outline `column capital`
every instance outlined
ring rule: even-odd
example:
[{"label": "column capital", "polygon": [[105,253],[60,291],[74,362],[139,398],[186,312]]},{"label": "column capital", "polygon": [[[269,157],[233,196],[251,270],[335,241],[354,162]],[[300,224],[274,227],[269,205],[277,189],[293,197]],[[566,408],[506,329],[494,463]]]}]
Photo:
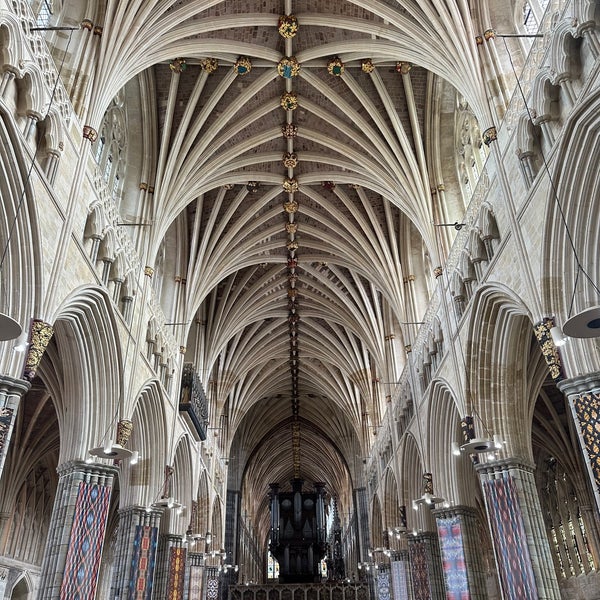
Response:
[{"label": "column capital", "polygon": [[479,474],[494,474],[508,472],[515,469],[533,473],[536,468],[535,464],[525,459],[514,457],[473,465]]},{"label": "column capital", "polygon": [[9,395],[17,395],[21,397],[32,387],[30,382],[22,379],[18,379],[5,375],[0,375],[0,394]]},{"label": "column capital", "polygon": [[118,475],[118,470],[115,466],[97,463],[87,463],[83,461],[72,460],[61,464],[57,468],[57,472],[60,478],[75,472],[79,472],[92,474],[96,475],[114,477]]},{"label": "column capital", "polygon": [[562,393],[568,396],[571,396],[592,391],[600,388],[600,371],[589,373],[566,379],[559,382],[557,386]]},{"label": "column capital", "polygon": [[450,518],[456,516],[462,516],[475,517],[477,513],[475,509],[469,506],[465,505],[457,505],[446,508],[441,508],[432,510],[432,514],[436,517],[445,518]]}]

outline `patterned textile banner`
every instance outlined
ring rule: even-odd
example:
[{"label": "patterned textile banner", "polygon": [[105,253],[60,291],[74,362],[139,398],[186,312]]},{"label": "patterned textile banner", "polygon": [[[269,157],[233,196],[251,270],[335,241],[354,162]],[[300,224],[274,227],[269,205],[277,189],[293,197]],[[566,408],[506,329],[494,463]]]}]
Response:
[{"label": "patterned textile banner", "polygon": [[446,589],[446,596],[447,600],[470,600],[470,595],[463,546],[463,539],[462,532],[461,517],[457,515],[449,518],[437,518],[437,527],[440,544]]},{"label": "patterned textile banner", "polygon": [[153,578],[155,566],[157,542],[158,538],[158,528],[154,527],[137,525],[133,544],[134,550],[131,565],[131,576],[129,584],[129,591],[128,600],[151,600],[152,596]]},{"label": "patterned textile banner", "polygon": [[393,561],[390,563],[392,584],[393,600],[409,600],[408,585],[406,569],[406,565],[404,561]]},{"label": "patterned textile banner", "polygon": [[206,568],[206,600],[217,600],[219,595],[219,577],[216,568]]},{"label": "patterned textile banner", "polygon": [[185,572],[186,550],[185,548],[177,547],[170,548],[169,567],[169,573],[167,591],[167,596],[168,600],[183,600]]},{"label": "patterned textile banner", "polygon": [[380,570],[377,577],[377,596],[378,600],[391,600],[390,589],[390,575],[389,571],[385,570],[386,571]]},{"label": "patterned textile banner", "polygon": [[495,548],[502,588],[505,600],[530,600],[538,597],[525,530],[516,487],[514,480],[510,475],[502,478],[484,481],[484,488],[495,544]]},{"label": "patterned textile banner", "polygon": [[67,553],[65,570],[60,592],[60,600],[71,600],[75,598],[82,600],[94,600],[96,589],[102,549],[110,500],[111,488],[88,483],[80,482],[77,496],[73,521]]},{"label": "patterned textile banner", "polygon": [[190,566],[189,593],[188,600],[202,600],[202,579],[203,567],[199,566]]},{"label": "patterned textile banner", "polygon": [[422,542],[415,542],[411,544],[409,549],[413,584],[414,600],[431,600],[431,590],[430,585],[427,552],[426,544]]},{"label": "patterned textile banner", "polygon": [[600,394],[596,393],[587,393],[573,398],[573,407],[581,429],[581,433],[595,482],[596,486],[596,493],[600,492]]}]

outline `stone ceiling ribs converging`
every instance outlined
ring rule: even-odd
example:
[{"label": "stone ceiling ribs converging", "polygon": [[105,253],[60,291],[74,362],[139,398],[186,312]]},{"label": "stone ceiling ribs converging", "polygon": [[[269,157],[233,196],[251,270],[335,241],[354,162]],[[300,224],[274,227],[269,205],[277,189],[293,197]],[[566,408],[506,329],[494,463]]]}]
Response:
[{"label": "stone ceiling ribs converging", "polygon": [[132,77],[143,72],[145,91],[156,103],[156,164],[151,257],[173,256],[186,287],[186,320],[191,322],[187,346],[212,400],[212,420],[227,419],[226,456],[237,457],[229,476],[232,487],[250,486],[248,497],[263,498],[269,482],[298,476],[348,490],[358,473],[354,463],[366,454],[389,392],[377,383],[396,381],[404,358],[391,359],[384,345],[402,334],[400,324],[418,314],[418,294],[406,291],[407,276],[433,268],[437,255],[432,228],[434,216],[431,191],[438,174],[430,172],[429,157],[436,142],[429,103],[436,80],[454,87],[480,117],[485,115],[475,43],[463,5],[450,0],[388,2],[375,0],[347,2],[293,1],[181,0],[164,10],[165,2],[120,3],[106,21],[120,24],[114,47],[105,48],[102,60],[119,64],[122,81],[106,82],[106,102]]}]

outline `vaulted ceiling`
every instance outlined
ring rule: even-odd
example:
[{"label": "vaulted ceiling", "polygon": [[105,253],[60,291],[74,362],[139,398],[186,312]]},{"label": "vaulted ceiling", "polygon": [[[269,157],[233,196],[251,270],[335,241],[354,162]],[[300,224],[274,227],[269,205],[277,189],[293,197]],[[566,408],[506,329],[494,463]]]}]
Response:
[{"label": "vaulted ceiling", "polygon": [[[294,476],[327,483],[330,492],[349,498],[387,402],[404,364],[405,321],[414,321],[423,312],[439,252],[432,223],[445,212],[431,192],[440,180],[443,161],[454,161],[452,156],[440,157],[440,89],[456,89],[480,118],[485,114],[477,49],[466,0],[338,1],[216,0],[142,0],[109,3],[103,27],[112,31],[103,42],[97,85],[99,111],[131,77],[142,72],[156,108],[153,227],[149,250],[151,260],[164,255],[166,263],[185,283],[185,300],[178,308],[177,321],[191,322],[186,345],[214,405],[211,425],[222,427],[222,450],[229,458],[229,487],[242,488],[258,511],[270,481],[284,483]],[[104,82],[102,72],[120,73]]]}]

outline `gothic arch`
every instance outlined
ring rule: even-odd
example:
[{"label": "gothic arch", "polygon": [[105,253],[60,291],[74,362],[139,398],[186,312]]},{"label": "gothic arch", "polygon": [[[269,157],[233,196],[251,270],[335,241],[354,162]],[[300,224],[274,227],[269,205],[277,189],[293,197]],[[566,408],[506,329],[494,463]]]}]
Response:
[{"label": "gothic arch", "polygon": [[421,528],[421,522],[416,511],[412,510],[412,500],[420,497],[422,493],[422,477],[424,470],[423,463],[417,441],[412,433],[408,433],[404,440],[404,444],[402,448],[402,470],[400,479],[402,488],[400,493],[401,503],[407,506],[407,520],[409,529],[417,529]]},{"label": "gothic arch", "polygon": [[193,466],[191,443],[188,435],[183,435],[178,441],[174,456],[173,463],[174,470],[171,491],[172,496],[182,505],[182,509],[177,511],[171,511],[170,520],[172,526],[168,529],[172,533],[184,534],[186,530],[190,520],[194,483],[194,476],[195,470]]},{"label": "gothic arch", "polygon": [[165,482],[165,466],[168,460],[166,443],[167,437],[167,426],[164,408],[165,400],[163,396],[159,382],[153,379],[146,382],[136,397],[136,401],[132,411],[133,431],[127,447],[139,451],[139,462],[122,475],[121,498],[121,506],[124,507],[136,504],[146,506],[159,499]]},{"label": "gothic arch", "polygon": [[487,285],[479,289],[475,296],[469,322],[468,344],[465,352],[466,368],[468,375],[466,397],[471,399],[472,405],[466,407],[467,414],[473,410],[477,412],[488,429],[503,436],[506,441],[506,450],[509,456],[530,457],[530,443],[528,382],[525,373],[532,340],[532,320],[526,306],[514,293],[503,286]]},{"label": "gothic arch", "polygon": [[384,526],[382,510],[378,495],[376,493],[373,498],[371,516],[371,526],[370,530],[371,536],[371,543],[374,548],[379,548],[384,547]]},{"label": "gothic arch", "polygon": [[[550,185],[545,222],[542,269],[545,275],[542,279],[542,298],[546,314],[557,316],[558,325],[562,325],[569,316],[590,307],[600,304],[600,295],[597,290],[600,280],[600,267],[596,256],[600,242],[600,229],[589,224],[596,222],[599,210],[600,184],[597,175],[600,164],[600,114],[596,108],[600,93],[596,92],[585,101],[564,126],[565,132],[557,151],[556,160],[552,170],[556,193]],[[573,359],[567,363],[577,365],[577,372],[591,372],[597,370],[597,356],[589,342],[573,340],[564,350]],[[577,260],[581,264],[583,271],[577,269]]]},{"label": "gothic arch", "polygon": [[[33,192],[27,176],[29,160],[15,149],[20,146],[14,142],[17,136],[16,125],[12,119],[0,110],[0,196],[3,200],[0,204],[0,258],[1,262],[0,279],[0,311],[12,316],[26,331],[29,319],[39,310],[40,297],[36,297],[35,290],[42,286],[42,271],[33,267],[42,262],[39,256],[40,244],[38,240],[37,221]],[[8,350],[8,344],[0,344],[5,350],[0,353],[0,365],[4,372],[18,376],[21,358]]]},{"label": "gothic arch", "polygon": [[203,469],[200,478],[197,494],[197,514],[196,523],[192,525],[195,532],[204,535],[210,531],[209,524],[209,501],[210,499],[207,473],[205,469]]},{"label": "gothic arch", "polygon": [[446,381],[434,380],[431,387],[427,430],[436,433],[430,437],[430,459],[434,472],[434,489],[436,494],[456,504],[469,504],[478,483],[473,475],[470,463],[466,458],[452,456],[451,447],[453,441],[461,443],[461,432],[460,425],[461,417],[460,410],[465,411],[464,407],[460,407],[454,393]]},{"label": "gothic arch", "polygon": [[391,468],[387,468],[383,476],[384,502],[384,525],[388,528],[393,528],[401,526],[401,517],[399,508],[400,502],[398,487],[395,475]]},{"label": "gothic arch", "polygon": [[23,571],[14,584],[10,593],[7,597],[10,600],[28,600],[33,598],[33,593],[35,589],[30,575],[27,571]]},{"label": "gothic arch", "polygon": [[121,350],[113,308],[105,290],[92,287],[82,287],[74,291],[55,311],[54,331],[63,371],[61,387],[63,393],[57,406],[57,411],[61,435],[61,446],[60,463],[75,458],[84,459],[88,449],[106,441],[107,434],[114,439],[116,432],[116,422],[120,410],[119,403],[123,390]]}]

